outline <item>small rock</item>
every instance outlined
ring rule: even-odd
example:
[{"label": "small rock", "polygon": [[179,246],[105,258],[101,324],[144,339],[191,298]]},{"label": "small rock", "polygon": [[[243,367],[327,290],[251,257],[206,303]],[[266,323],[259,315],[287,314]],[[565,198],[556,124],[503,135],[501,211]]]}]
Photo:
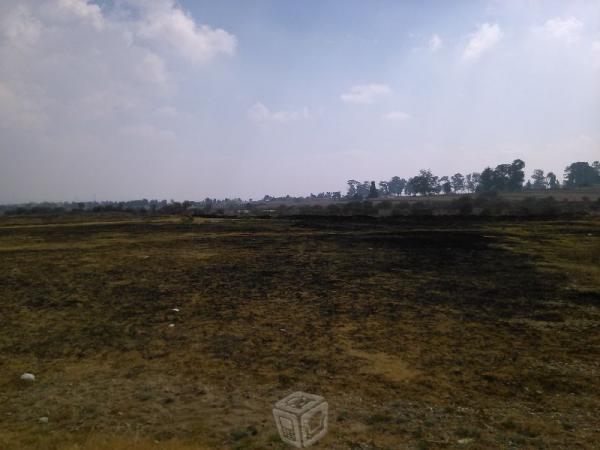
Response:
[{"label": "small rock", "polygon": [[457,440],[458,444],[465,445],[473,442],[475,440],[472,438],[462,438],[462,439]]},{"label": "small rock", "polygon": [[175,324],[169,324],[169,328],[171,328],[175,327]]},{"label": "small rock", "polygon": [[45,417],[40,417],[39,420],[40,423],[48,423],[49,421],[48,417],[47,417],[43,416]]},{"label": "small rock", "polygon": [[30,373],[23,373],[20,378],[21,380],[28,381],[35,381],[35,375],[34,375]]}]

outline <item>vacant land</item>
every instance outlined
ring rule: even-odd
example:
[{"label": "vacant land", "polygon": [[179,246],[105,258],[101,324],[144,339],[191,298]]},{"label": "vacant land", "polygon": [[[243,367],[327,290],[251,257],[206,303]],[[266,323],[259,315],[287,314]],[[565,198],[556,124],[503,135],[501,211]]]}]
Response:
[{"label": "vacant land", "polygon": [[[330,432],[315,448],[334,449],[541,448],[556,449],[598,448],[600,429],[600,222],[598,218],[549,221],[470,220],[451,218],[375,220],[360,219],[196,219],[194,223],[179,223],[173,219],[90,215],[73,218],[0,220],[0,448],[79,449],[283,449],[270,414],[273,403],[296,389],[325,396],[330,405]],[[36,374],[36,382],[18,379],[24,371]]]}]

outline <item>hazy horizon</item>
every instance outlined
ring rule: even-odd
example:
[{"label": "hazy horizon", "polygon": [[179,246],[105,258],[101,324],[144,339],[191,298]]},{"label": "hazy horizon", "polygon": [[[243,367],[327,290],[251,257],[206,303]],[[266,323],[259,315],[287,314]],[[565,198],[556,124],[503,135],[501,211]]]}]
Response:
[{"label": "hazy horizon", "polygon": [[346,179],[375,180],[413,176],[421,169],[430,169],[437,175],[464,174],[520,158],[526,162],[526,177],[536,168],[555,172],[560,178],[569,162],[600,160],[600,1],[487,1],[473,2],[311,1],[303,2],[259,1],[122,0],[106,1],[62,0],[6,0],[0,6],[0,203],[149,199],[256,198],[346,190]]}]

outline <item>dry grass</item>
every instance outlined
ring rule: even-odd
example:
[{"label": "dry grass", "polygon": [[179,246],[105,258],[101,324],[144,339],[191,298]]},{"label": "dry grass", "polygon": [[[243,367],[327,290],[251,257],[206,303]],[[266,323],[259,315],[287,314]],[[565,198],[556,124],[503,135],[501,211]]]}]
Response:
[{"label": "dry grass", "polygon": [[[141,448],[286,449],[277,436],[271,414],[272,403],[296,389],[325,395],[331,407],[330,430],[319,448],[343,449],[452,448],[465,438],[470,448],[591,448],[599,441],[600,343],[593,331],[599,326],[600,279],[597,275],[598,218],[569,221],[461,221],[449,218],[425,221],[273,220],[198,220],[194,224],[94,217],[90,223],[62,218],[44,226],[11,222],[0,234],[0,449],[68,449]],[[29,384],[19,381],[20,373],[35,372],[38,380]]]}]

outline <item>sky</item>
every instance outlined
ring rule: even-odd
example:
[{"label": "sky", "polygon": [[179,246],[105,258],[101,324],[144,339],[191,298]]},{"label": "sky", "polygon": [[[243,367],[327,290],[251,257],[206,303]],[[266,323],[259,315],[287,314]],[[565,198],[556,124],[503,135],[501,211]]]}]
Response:
[{"label": "sky", "polygon": [[385,180],[397,175],[407,178],[426,168],[439,176],[476,171],[520,158],[525,161],[527,176],[537,168],[562,174],[567,163],[600,159],[600,0],[517,1],[249,0],[1,0],[0,5],[0,202],[157,199],[254,198],[345,190],[347,180]]}]

